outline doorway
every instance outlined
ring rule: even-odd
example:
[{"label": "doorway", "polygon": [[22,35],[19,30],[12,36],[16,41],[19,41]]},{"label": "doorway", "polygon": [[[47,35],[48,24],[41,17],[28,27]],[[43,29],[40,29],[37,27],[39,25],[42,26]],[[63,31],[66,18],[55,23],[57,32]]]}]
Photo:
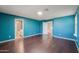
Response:
[{"label": "doorway", "polygon": [[24,36],[24,23],[23,19],[15,19],[15,52],[20,52],[18,53],[24,52],[24,38],[23,40]]},{"label": "doorway", "polygon": [[53,33],[53,22],[51,21],[47,21],[49,22],[43,22],[43,35],[51,35],[52,37]]},{"label": "doorway", "polygon": [[15,39],[23,38],[24,34],[23,36],[24,32],[23,33],[24,30],[24,23],[23,19],[15,19]]},{"label": "doorway", "polygon": [[53,22],[51,21],[47,21],[49,22],[43,22],[43,34],[42,38],[43,40],[43,44],[47,46],[46,47],[50,46],[53,42],[52,38],[53,40]]}]

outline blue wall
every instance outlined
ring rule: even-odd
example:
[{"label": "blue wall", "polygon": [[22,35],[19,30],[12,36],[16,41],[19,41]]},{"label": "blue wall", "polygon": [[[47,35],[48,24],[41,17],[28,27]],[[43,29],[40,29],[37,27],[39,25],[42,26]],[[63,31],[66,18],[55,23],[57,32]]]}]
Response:
[{"label": "blue wall", "polygon": [[[42,32],[42,22],[41,21],[33,20],[35,19],[26,18],[18,16],[6,14],[4,13],[0,13],[0,41],[6,41],[4,40],[14,39],[15,37],[15,18],[23,18],[24,20],[24,36],[27,36],[37,34]],[[11,36],[10,38],[8,37]]]},{"label": "blue wall", "polygon": [[[2,14],[0,14],[0,41],[3,41],[9,39],[13,39],[14,37],[15,32],[14,31],[15,27],[14,26],[14,16]],[[9,35],[11,35],[11,38],[9,38]]]},{"label": "blue wall", "polygon": [[67,38],[74,39],[74,35],[73,37],[75,24],[75,18],[74,20],[75,16],[73,15],[70,16],[66,16],[53,19],[53,24],[54,22],[53,26],[54,24],[53,28],[54,26],[54,36],[57,36]]},{"label": "blue wall", "polygon": [[79,47],[79,10],[78,8],[77,15],[77,39],[78,49]]},{"label": "blue wall", "polygon": [[30,20],[25,19],[24,26],[25,24],[24,29],[24,33],[25,31],[24,35],[27,36],[39,33],[42,33],[42,22],[40,21],[35,21],[30,19]]}]

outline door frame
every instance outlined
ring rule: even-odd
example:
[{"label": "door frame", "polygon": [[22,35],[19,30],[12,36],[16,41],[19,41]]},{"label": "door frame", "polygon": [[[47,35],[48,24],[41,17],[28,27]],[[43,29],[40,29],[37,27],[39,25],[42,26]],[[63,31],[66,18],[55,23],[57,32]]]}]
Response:
[{"label": "door frame", "polygon": [[45,24],[46,24],[47,27],[47,24],[46,23],[50,22],[51,22],[52,26],[51,27],[52,32],[51,30],[52,33],[51,34],[53,37],[54,31],[53,32],[54,28],[53,25],[54,27],[53,23],[54,25],[53,21],[46,21],[48,22],[43,22],[43,29],[42,34],[44,34],[45,29],[44,31],[45,27],[44,28]]},{"label": "door frame", "polygon": [[20,18],[15,18],[15,40],[16,38],[16,28],[17,30],[16,25],[16,21],[18,20],[22,21],[22,27],[23,31],[22,34],[24,38],[24,20]]}]

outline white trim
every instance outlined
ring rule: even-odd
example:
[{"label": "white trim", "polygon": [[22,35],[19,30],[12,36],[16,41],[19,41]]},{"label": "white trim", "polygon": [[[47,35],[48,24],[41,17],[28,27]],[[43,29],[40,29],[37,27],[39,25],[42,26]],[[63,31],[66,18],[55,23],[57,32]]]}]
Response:
[{"label": "white trim", "polygon": [[64,39],[68,40],[75,41],[74,39],[63,37],[53,35],[55,36],[53,37]]},{"label": "white trim", "polygon": [[24,36],[24,38],[26,38],[38,35],[39,35],[43,33],[39,33],[37,34],[30,35],[28,36]]},{"label": "white trim", "polygon": [[78,51],[79,53],[79,49],[78,46],[76,42],[76,40],[74,41],[75,43]]},{"label": "white trim", "polygon": [[16,39],[8,39],[10,40],[1,41],[0,43],[11,42],[9,41],[14,41]]},{"label": "white trim", "polygon": [[15,18],[15,40],[16,38],[16,20],[21,20],[22,22],[23,32],[22,33],[24,38],[24,20],[21,18]]},{"label": "white trim", "polygon": [[77,37],[77,15],[76,13],[75,20],[75,31],[74,36]]},{"label": "white trim", "polygon": [[79,52],[79,47],[78,49],[78,54]]}]

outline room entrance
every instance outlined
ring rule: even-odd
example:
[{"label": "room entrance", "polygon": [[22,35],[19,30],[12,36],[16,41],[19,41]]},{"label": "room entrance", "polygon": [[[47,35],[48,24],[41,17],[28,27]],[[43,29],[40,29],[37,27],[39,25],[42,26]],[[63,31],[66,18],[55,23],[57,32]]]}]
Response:
[{"label": "room entrance", "polygon": [[23,22],[24,24],[23,20],[19,19],[16,19],[15,22],[15,39],[18,39],[23,37]]},{"label": "room entrance", "polygon": [[53,24],[52,23],[54,22],[51,21],[47,21],[49,22],[43,22],[43,37],[42,35],[43,41],[43,45],[44,43],[46,47],[50,47],[48,46],[52,45],[53,41],[52,42],[53,36],[52,38],[53,34]]},{"label": "room entrance", "polygon": [[23,38],[24,31],[23,33],[24,29],[24,23],[23,19],[15,19],[15,52],[24,52],[24,38],[23,40],[24,36]]},{"label": "room entrance", "polygon": [[48,22],[43,22],[43,35],[48,35],[52,36],[53,34],[53,24],[52,23],[54,22],[50,21]]}]

